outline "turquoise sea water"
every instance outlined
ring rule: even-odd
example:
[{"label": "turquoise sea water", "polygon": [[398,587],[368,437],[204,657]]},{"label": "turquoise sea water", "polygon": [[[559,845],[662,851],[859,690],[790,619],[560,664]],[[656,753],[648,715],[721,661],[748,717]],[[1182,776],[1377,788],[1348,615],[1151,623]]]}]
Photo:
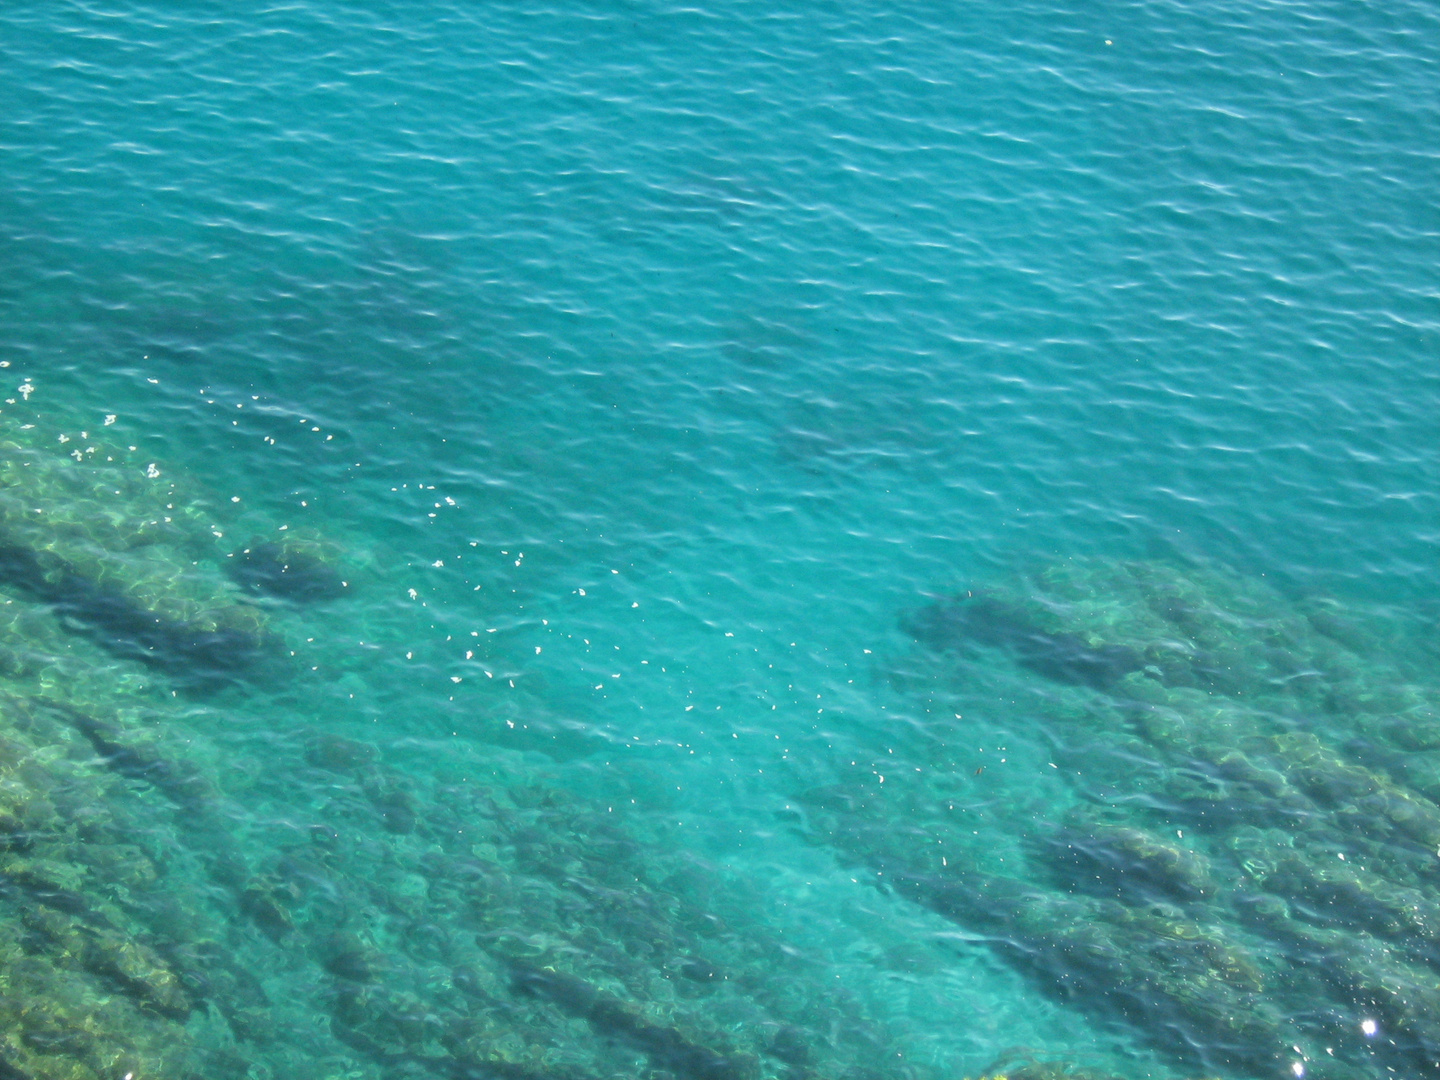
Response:
[{"label": "turquoise sea water", "polygon": [[1440,217],[1440,16],[1430,4],[845,5],[464,5],[301,1],[275,5],[50,3],[1,14],[0,589],[5,601],[0,896],[0,1077],[832,1078],[1027,1076],[1384,1076],[1440,1069],[1440,564]]}]

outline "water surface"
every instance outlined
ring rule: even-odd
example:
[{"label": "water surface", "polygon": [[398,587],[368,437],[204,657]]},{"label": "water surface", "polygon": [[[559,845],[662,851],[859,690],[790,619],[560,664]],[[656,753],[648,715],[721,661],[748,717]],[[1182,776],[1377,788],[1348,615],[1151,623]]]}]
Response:
[{"label": "water surface", "polygon": [[502,9],[310,1],[278,6],[62,3],[5,15],[2,338],[7,706],[17,840],[6,855],[4,1001],[45,1003],[0,1049],[22,1075],[663,1077],[1047,1075],[1067,1065],[1116,1076],[1381,1075],[1436,1066],[1433,936],[1434,871],[1437,528],[1436,13],[1425,5],[1007,5],[548,5]]}]

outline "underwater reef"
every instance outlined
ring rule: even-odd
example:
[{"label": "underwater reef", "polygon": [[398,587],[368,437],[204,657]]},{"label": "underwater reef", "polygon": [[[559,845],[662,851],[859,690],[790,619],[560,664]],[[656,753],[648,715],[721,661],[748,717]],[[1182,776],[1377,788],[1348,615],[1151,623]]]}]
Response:
[{"label": "underwater reef", "polygon": [[[392,760],[392,747],[288,713],[264,720],[264,742],[225,739],[257,687],[289,689],[257,700],[303,705],[316,684],[292,654],[306,606],[340,604],[356,584],[334,539],[235,520],[191,478],[70,424],[5,415],[0,431],[0,1080],[219,1079],[269,1075],[311,1080],[940,1080],[953,1075],[907,1056],[915,1033],[893,1029],[840,987],[824,963],[767,926],[764,888],[694,854],[671,817],[596,795],[542,756],[458,740],[446,753]],[[1351,602],[1298,597],[1214,566],[1094,559],[1067,561],[928,601],[900,618],[915,645],[888,673],[914,722],[883,731],[884,773],[805,761],[798,824],[808,839],[930,925],[959,927],[954,948],[983,949],[1095,1024],[1146,1041],[1175,1075],[1373,1080],[1440,1070],[1440,648],[1432,626]],[[1125,1080],[1125,1063],[1069,1064],[1042,1046],[1009,1053],[980,1072],[988,1080]]]},{"label": "underwater reef", "polygon": [[[894,684],[937,718],[887,769],[886,783],[845,781],[803,792],[808,836],[872,875],[875,884],[981,936],[992,951],[1049,993],[1107,1023],[1128,1024],[1183,1072],[1352,1078],[1434,1074],[1440,1067],[1440,664],[1433,627],[1330,599],[1297,599],[1218,567],[1079,558],[933,600],[900,619],[916,650],[893,674]],[[1045,749],[1044,773],[1000,790],[974,750],[989,737],[1011,738],[1018,729]]]},{"label": "underwater reef", "polygon": [[218,559],[222,535],[213,501],[195,495],[132,448],[111,444],[97,431],[69,431],[57,421],[12,410],[0,419],[0,586],[16,598],[47,606],[63,624],[112,652],[202,688],[241,681],[278,653],[264,610],[251,603],[221,574]]},{"label": "underwater reef", "polygon": [[220,1080],[253,1077],[479,1080],[928,1080],[932,1074],[897,1054],[897,1037],[836,988],[813,959],[759,929],[752,886],[688,853],[668,819],[614,813],[605,799],[582,795],[531,755],[485,747],[401,770],[373,743],[277,718],[262,761],[216,737],[232,725],[235,694],[266,678],[301,680],[305,674],[277,664],[295,605],[339,599],[351,588],[338,545],[319,536],[234,543],[194,483],[83,432],[4,418],[0,459],[0,1080]]},{"label": "underwater reef", "polygon": [[[492,762],[480,777],[422,782],[386,770],[373,746],[326,733],[295,736],[287,761],[267,760],[264,783],[249,791],[246,806],[285,820],[275,840],[233,836],[234,802],[186,752],[190,744],[123,714],[99,715],[51,692],[4,699],[3,846],[0,864],[0,1007],[13,1017],[0,1048],[13,1075],[108,1077],[117,1069],[149,1076],[243,1076],[257,1061],[304,1076],[339,1061],[353,1074],[381,1076],[613,1077],[638,1075],[715,1080],[853,1076],[853,1061],[886,1056],[890,1043],[878,1026],[828,990],[780,942],[731,925],[706,898],[736,892],[719,872],[677,853],[673,838],[634,834],[603,807],[549,785],[522,761]],[[331,797],[306,811],[294,804],[293,793],[320,785]],[[280,973],[280,990],[254,973]]]}]

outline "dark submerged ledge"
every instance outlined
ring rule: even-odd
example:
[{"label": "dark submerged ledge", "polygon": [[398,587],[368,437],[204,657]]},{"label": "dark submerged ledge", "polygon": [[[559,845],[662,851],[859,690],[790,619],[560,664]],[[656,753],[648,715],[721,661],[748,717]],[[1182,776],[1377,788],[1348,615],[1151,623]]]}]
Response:
[{"label": "dark submerged ledge", "polygon": [[14,543],[0,542],[0,582],[37,602],[48,605],[67,627],[76,630],[117,656],[136,660],[204,690],[239,681],[257,668],[267,653],[263,639],[255,633],[231,628],[204,630],[185,622],[161,617],[113,589],[84,575],[57,556]]}]

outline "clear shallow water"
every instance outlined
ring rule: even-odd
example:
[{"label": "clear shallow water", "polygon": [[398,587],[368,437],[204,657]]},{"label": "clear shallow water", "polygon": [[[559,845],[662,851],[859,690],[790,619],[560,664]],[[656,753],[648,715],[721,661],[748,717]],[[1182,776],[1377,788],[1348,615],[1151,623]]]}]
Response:
[{"label": "clear shallow water", "polygon": [[[687,1075],[711,1067],[603,1024],[470,941],[508,926],[559,969],[677,1022],[728,1030],[737,1062],[789,1023],[817,1046],[810,1066],[755,1050],[764,1072],[856,1068],[975,1076],[1011,1047],[1124,1075],[1283,1074],[1291,1059],[1199,1047],[1214,1030],[1125,999],[1132,1023],[1093,1007],[1099,975],[1068,996],[1052,966],[1020,963],[995,938],[1063,956],[1064,947],[950,908],[922,885],[877,889],[873,873],[915,861],[801,796],[902,768],[962,783],[988,855],[1057,894],[1092,895],[1024,845],[1118,785],[1157,836],[1176,785],[1133,778],[1184,771],[1195,754],[1152,737],[1149,763],[1091,786],[1050,765],[1057,748],[1102,763],[1127,746],[1104,722],[1076,750],[1068,694],[1130,700],[1111,680],[1057,679],[1021,640],[1156,647],[1125,586],[1077,588],[1113,613],[1098,619],[1037,584],[1018,633],[994,621],[917,643],[900,623],[938,594],[1018,589],[1067,559],[1184,567],[1223,625],[1290,652],[1290,668],[1267,659],[1264,708],[1428,799],[1402,748],[1366,719],[1433,702],[1323,708],[1284,689],[1314,666],[1328,687],[1435,686],[1436,423],[1435,14],[1424,6],[1060,8],[626,7],[472,12],[460,7],[305,4],[254,10],[63,5],[6,17],[3,356],[17,399],[0,413],[13,439],[56,462],[102,435],[124,477],[119,526],[86,549],[149,605],[175,584],[128,539],[174,478],[189,532],[153,547],[237,606],[220,570],[243,543],[288,532],[323,539],[355,591],[335,601],[265,609],[284,662],[214,688],[137,661],[54,585],[11,591],[34,618],[17,638],[88,673],[75,697],[208,776],[211,823],[185,825],[185,798],[71,724],[27,731],[37,761],[67,745],[83,790],[149,839],[157,881],[107,921],[185,975],[216,949],[261,984],[277,1037],[235,1018],[241,973],[180,1017],[206,1074]],[[545,783],[622,822],[624,860],[569,818],[529,826],[598,860],[550,887],[593,906],[486,922],[447,894],[466,873],[444,831],[486,816],[452,788],[484,768],[504,791]],[[792,1007],[734,976],[736,1004],[674,971],[700,944],[636,960],[656,929],[603,922],[592,883],[612,854],[644,905],[654,889],[729,927],[717,949],[738,972],[791,956]],[[1302,636],[1255,629],[1315,612],[1321,597],[1376,616],[1343,665]],[[1317,1044],[1366,1018],[1354,978],[1294,1029]],[[1253,928],[1236,930],[1276,971],[1335,949]],[[317,879],[306,831],[343,820],[358,838]],[[885,834],[939,838],[902,794],[880,816]],[[362,739],[379,756],[330,769],[316,738]],[[148,915],[197,890],[205,901],[186,933]],[[331,933],[351,933],[386,961],[336,961]],[[1248,839],[1227,826],[1199,844],[1220,866]],[[534,891],[549,878],[494,844],[496,862]],[[1275,585],[1244,619],[1214,595]],[[14,1036],[11,1065],[44,1076],[36,1041]],[[55,511],[74,496],[58,479],[31,489],[11,480]],[[523,1029],[545,1050],[482,1058]],[[484,996],[456,991],[456,970],[479,965]],[[111,878],[68,848],[50,857],[82,863],[97,894]],[[588,921],[632,959],[578,941]],[[267,925],[258,880],[290,915]],[[1434,889],[1405,856],[1391,878]],[[16,693],[58,692],[25,668]],[[420,1025],[377,1035],[382,1011]],[[243,873],[206,861],[228,844]],[[676,886],[675,859],[706,881]]]}]

